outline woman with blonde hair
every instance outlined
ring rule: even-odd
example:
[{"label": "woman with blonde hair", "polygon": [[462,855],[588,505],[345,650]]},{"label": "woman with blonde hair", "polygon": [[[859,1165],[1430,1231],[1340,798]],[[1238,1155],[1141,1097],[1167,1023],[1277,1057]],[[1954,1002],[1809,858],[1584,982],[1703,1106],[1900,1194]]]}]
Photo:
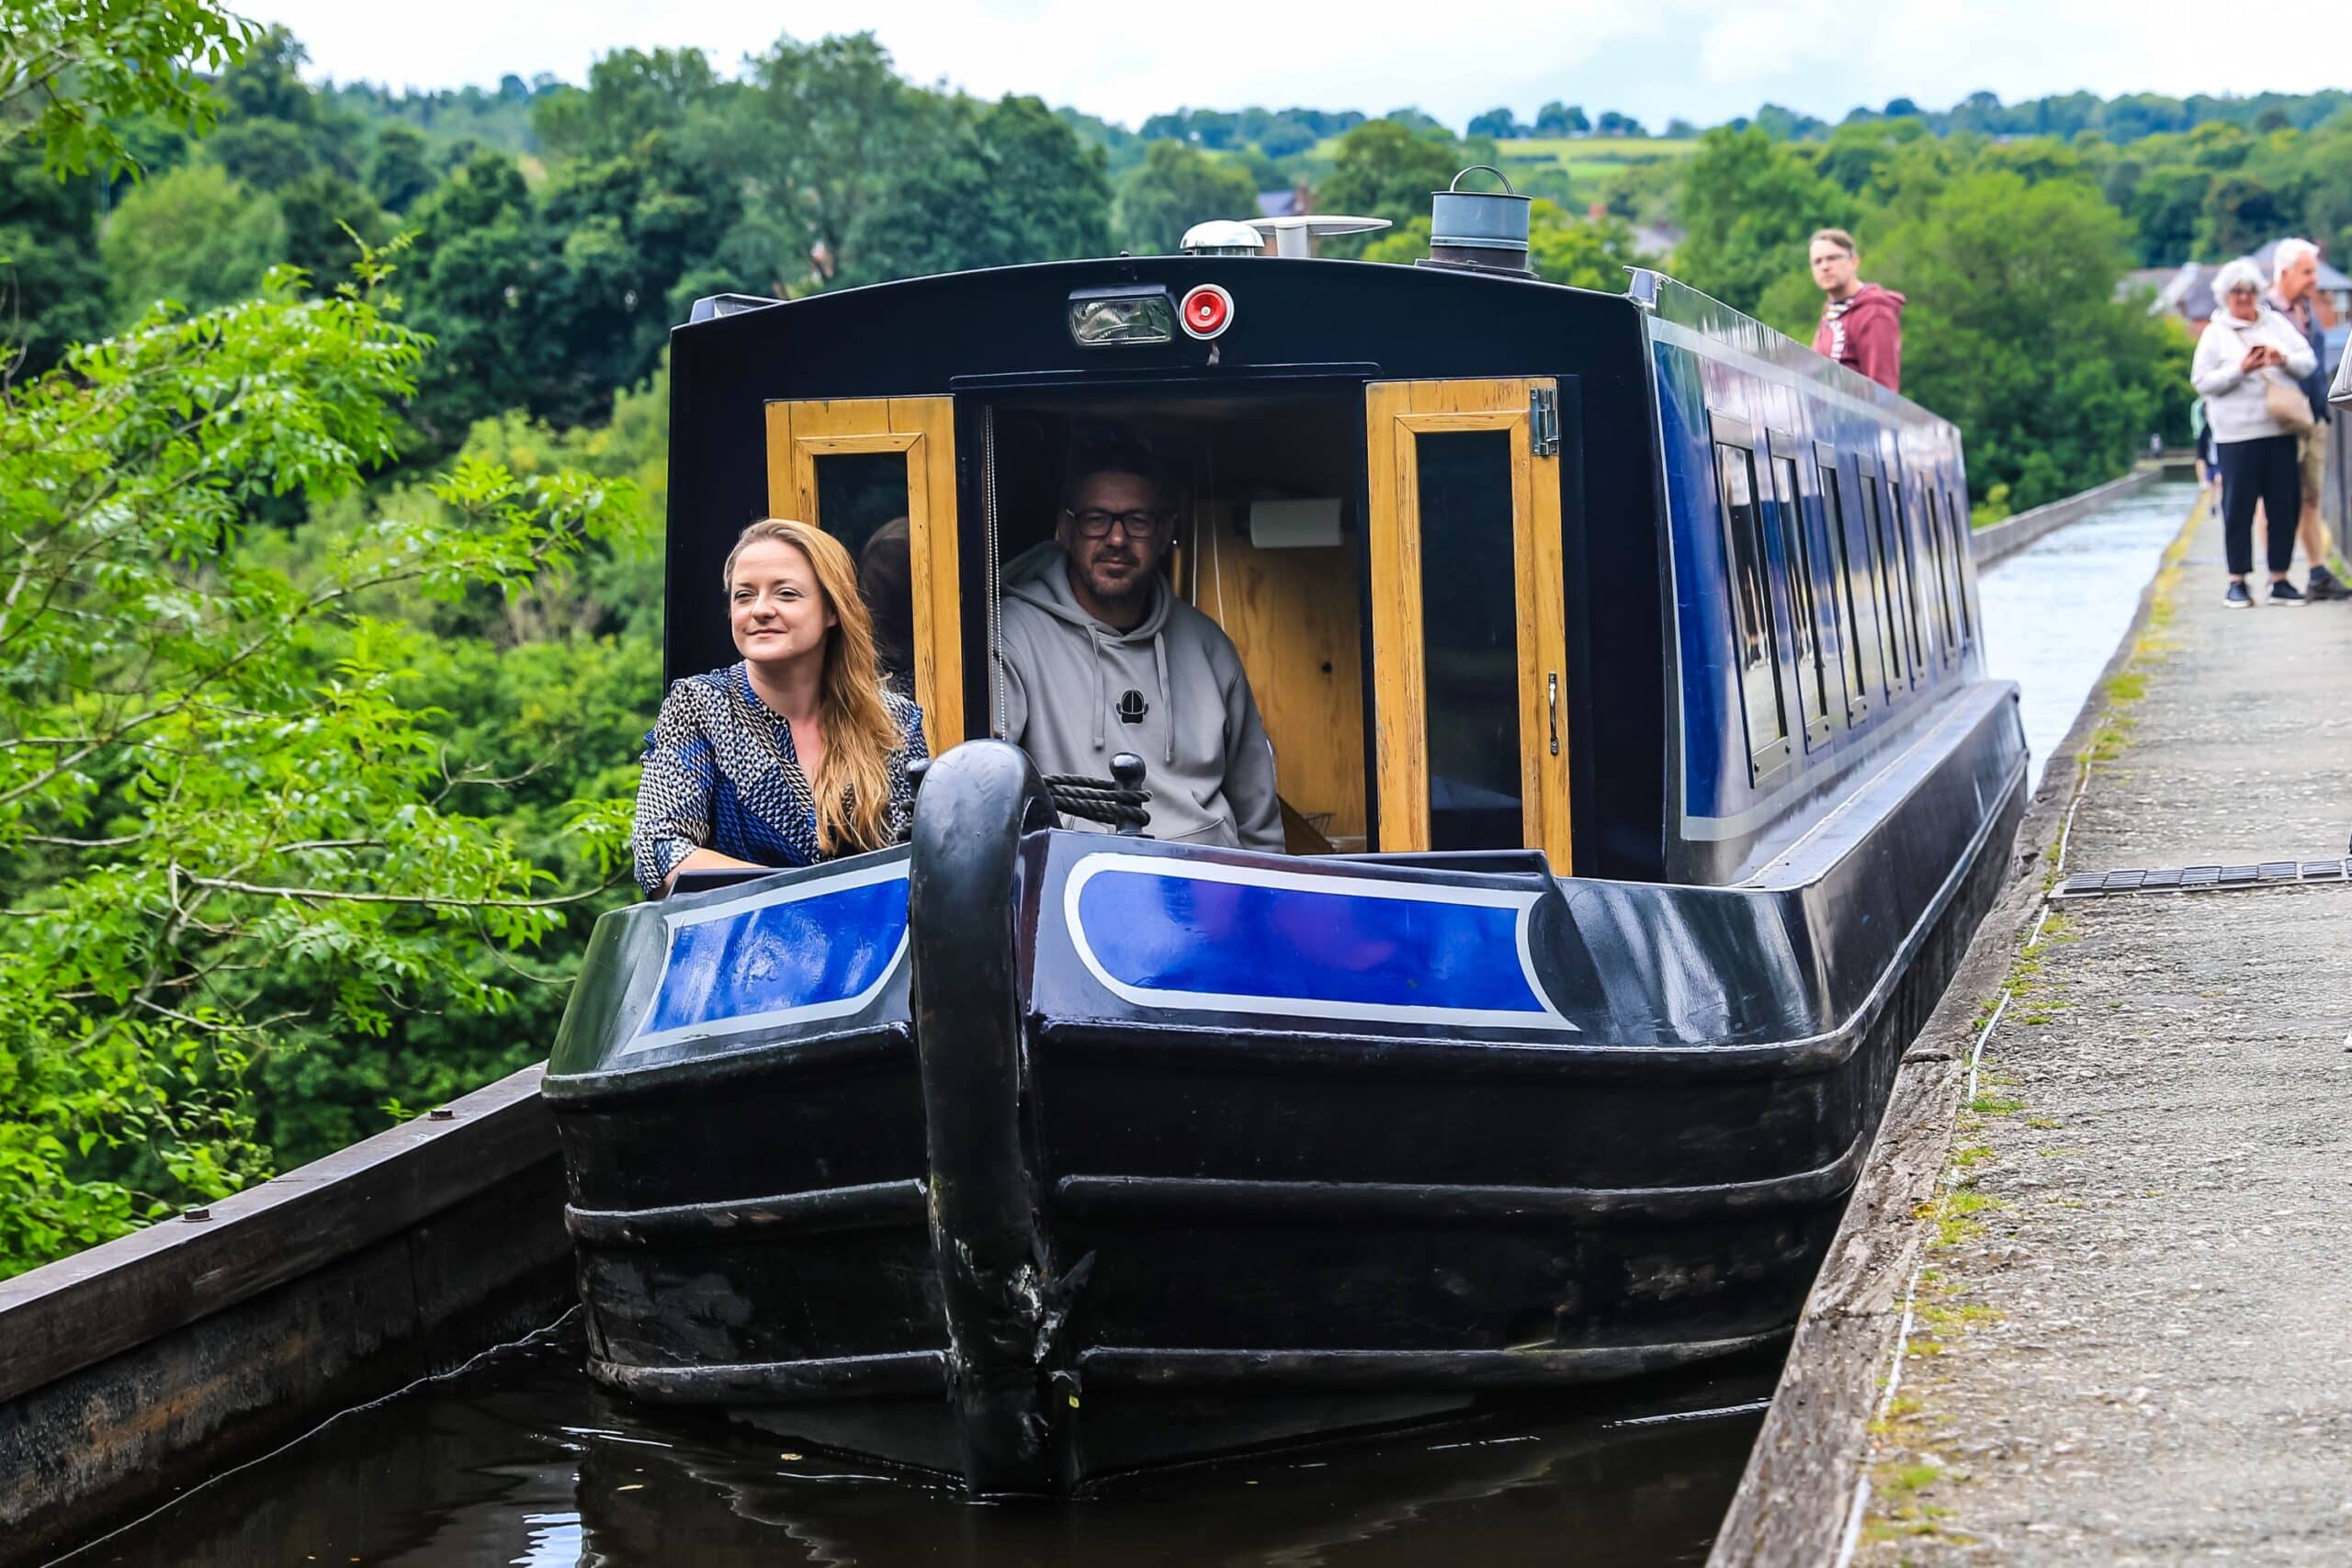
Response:
[{"label": "woman with blonde hair", "polygon": [[778,868],[807,865],[899,842],[908,835],[913,802],[908,764],[928,757],[918,706],[884,685],[854,564],[842,544],[809,524],[768,518],[746,527],[727,559],[723,572],[738,664],[673,682],[663,701],[643,760],[633,843],[636,878],[650,896],[666,893],[681,870]]}]

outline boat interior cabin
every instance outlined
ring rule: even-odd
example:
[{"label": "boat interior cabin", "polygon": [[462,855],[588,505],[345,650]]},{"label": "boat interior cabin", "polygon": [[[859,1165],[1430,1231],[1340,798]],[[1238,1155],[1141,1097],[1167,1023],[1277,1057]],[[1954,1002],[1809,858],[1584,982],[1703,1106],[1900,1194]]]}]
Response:
[{"label": "boat interior cabin", "polygon": [[[990,730],[991,570],[1053,536],[1072,452],[1119,441],[1146,447],[1173,482],[1174,537],[1161,566],[1173,592],[1218,625],[1236,646],[1277,759],[1286,850],[1301,854],[1541,849],[1562,875],[1570,863],[1558,457],[1535,453],[1528,383],[1519,380],[1374,383],[1355,378],[1252,388],[1020,390],[988,396],[768,403],[770,502],[775,512],[824,526],[857,558],[886,659],[911,677],[935,752]],[[953,462],[958,421],[981,447],[978,506],[957,515]]]},{"label": "boat interior cabin", "polygon": [[[817,523],[859,558],[888,660],[922,705],[933,754],[993,732],[1001,704],[992,656],[1001,569],[1053,532],[1073,447],[1123,440],[1145,446],[1173,482],[1170,587],[1232,638],[1275,750],[1287,849],[1301,854],[1542,853],[1555,875],[1726,886],[1767,868],[1953,698],[1981,683],[1958,433],[1939,418],[1657,274],[1620,296],[1444,268],[1207,255],[1046,264],[906,281],[700,315],[673,336],[666,669],[675,677],[734,661],[716,580],[736,532],[763,514]],[[1106,300],[1162,312],[1159,337],[1132,344],[1089,335]],[[1175,302],[1207,290],[1227,299],[1228,330],[1205,342],[1175,332]]]}]

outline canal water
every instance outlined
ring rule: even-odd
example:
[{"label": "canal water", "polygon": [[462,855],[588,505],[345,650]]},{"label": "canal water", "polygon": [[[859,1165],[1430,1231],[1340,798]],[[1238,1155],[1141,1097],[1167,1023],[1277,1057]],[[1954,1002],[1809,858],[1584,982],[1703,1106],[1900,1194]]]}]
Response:
[{"label": "canal water", "polygon": [[713,1417],[673,1418],[607,1397],[581,1373],[584,1347],[568,1327],[481,1359],[470,1369],[341,1417],[276,1456],[217,1478],[181,1501],[62,1561],[77,1568],[221,1568],[364,1563],[385,1568],[781,1568],[785,1565],[977,1568],[1260,1564],[1296,1568],[1568,1562],[1591,1566],[1702,1562],[1757,1430],[1777,1369],[1765,1359],[1650,1393],[1639,1405],[1618,1400],[1533,1417],[1500,1414],[1365,1440],[1194,1467],[1106,1488],[1075,1504],[976,1505],[928,1485],[752,1434]]},{"label": "canal water", "polygon": [[1989,673],[2019,682],[2022,722],[2031,756],[2032,785],[2038,787],[2045,765],[2068,731],[2132,619],[2164,548],[2179,532],[2193,507],[2197,487],[2188,482],[2159,482],[2081,522],[2062,528],[1984,571],[1979,585]]},{"label": "canal water", "polygon": [[[585,1379],[577,1332],[565,1326],[334,1421],[276,1455],[233,1472],[62,1561],[80,1568],[245,1568],[311,1563],[462,1568],[726,1568],[806,1563],[835,1568],[1055,1568],[1080,1564],[1268,1564],[1284,1568],[1572,1562],[1582,1568],[1702,1562],[1745,1461],[1778,1369],[1763,1360],[1622,1394],[1313,1449],[1209,1464],[1112,1484],[1072,1506],[976,1505],[921,1483],[759,1437],[719,1419],[655,1412],[612,1400]],[[2069,728],[2134,613],[2141,592],[2194,500],[2190,486],[2162,484],[2052,536],[1984,573],[1984,621],[1992,672],[2018,682],[2036,771]]]}]

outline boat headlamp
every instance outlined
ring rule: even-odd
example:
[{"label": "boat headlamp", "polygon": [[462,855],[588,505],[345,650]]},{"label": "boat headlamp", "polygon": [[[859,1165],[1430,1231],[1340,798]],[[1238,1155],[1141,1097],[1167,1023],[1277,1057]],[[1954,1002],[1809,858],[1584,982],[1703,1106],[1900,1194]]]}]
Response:
[{"label": "boat headlamp", "polygon": [[1167,288],[1160,287],[1129,287],[1074,291],[1068,299],[1068,323],[1072,339],[1081,348],[1091,348],[1171,343],[1175,334],[1177,319],[1175,304]]}]

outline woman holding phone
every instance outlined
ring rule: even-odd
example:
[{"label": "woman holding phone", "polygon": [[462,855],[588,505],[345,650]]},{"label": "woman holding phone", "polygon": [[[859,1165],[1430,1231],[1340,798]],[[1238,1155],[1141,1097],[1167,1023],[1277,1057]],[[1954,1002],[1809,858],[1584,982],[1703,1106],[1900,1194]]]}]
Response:
[{"label": "woman holding phone", "polygon": [[2217,310],[2198,343],[2190,379],[2205,401],[2220,468],[2229,582],[2223,602],[2231,607],[2251,607],[2252,521],[2258,502],[2270,523],[2266,538],[2270,604],[2301,605],[2306,600],[2287,578],[2296,536],[2290,520],[2300,516],[2301,478],[2296,436],[2310,422],[2309,402],[2299,383],[2316,365],[2303,334],[2263,301],[2264,274],[2249,257],[2224,265],[2214,280]]},{"label": "woman holding phone", "polygon": [[733,641],[743,659],[730,667],[675,682],[665,695],[644,757],[632,839],[636,876],[649,896],[662,896],[684,870],[781,868],[806,865],[900,842],[910,831],[913,793],[908,765],[928,756],[918,706],[884,684],[854,563],[840,542],[808,524],[768,518],[744,529],[723,570]]}]

